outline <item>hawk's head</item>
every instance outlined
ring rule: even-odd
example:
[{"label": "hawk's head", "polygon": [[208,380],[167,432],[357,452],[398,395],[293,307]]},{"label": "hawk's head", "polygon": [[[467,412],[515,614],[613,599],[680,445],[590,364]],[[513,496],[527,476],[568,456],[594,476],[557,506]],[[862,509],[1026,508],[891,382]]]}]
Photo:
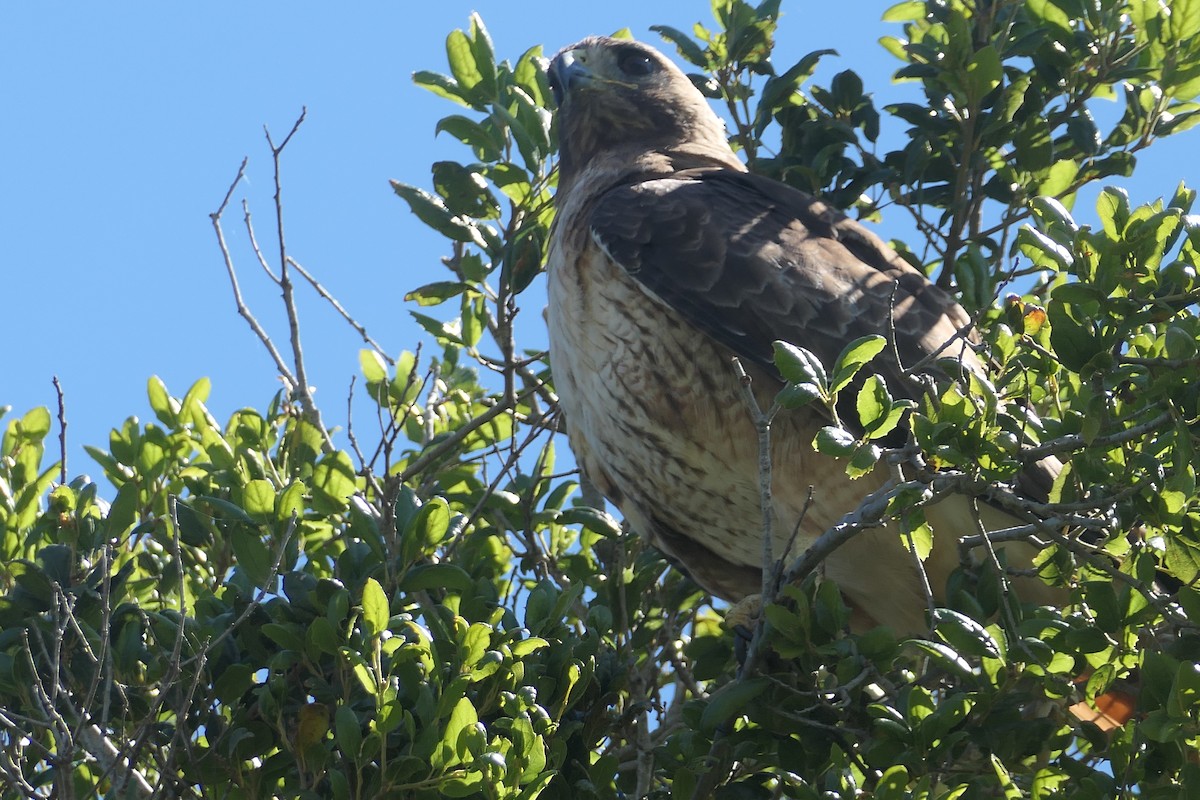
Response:
[{"label": "hawk's head", "polygon": [[656,49],[636,41],[593,36],[561,50],[549,64],[549,80],[558,108],[561,174],[567,178],[596,158],[614,156],[631,161],[646,153],[667,153],[684,145],[691,151],[710,147],[723,160],[732,156],[726,140],[724,126],[701,93],[677,66]]}]

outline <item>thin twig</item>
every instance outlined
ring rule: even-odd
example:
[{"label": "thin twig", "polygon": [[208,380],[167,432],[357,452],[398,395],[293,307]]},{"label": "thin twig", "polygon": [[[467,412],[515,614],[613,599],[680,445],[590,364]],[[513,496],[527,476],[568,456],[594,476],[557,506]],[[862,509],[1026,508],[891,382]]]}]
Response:
[{"label": "thin twig", "polygon": [[371,486],[377,498],[382,501],[384,497],[384,489],[378,480],[360,448],[353,427],[353,411],[354,389],[358,376],[351,376],[347,397],[347,438],[361,466],[361,473]]},{"label": "thin twig", "polygon": [[362,338],[388,365],[394,366],[396,362],[368,333],[365,327],[349,314],[336,298],[329,293],[315,278],[292,257],[288,255],[287,263],[299,272],[310,284],[317,293],[321,297],[331,304],[338,313]]},{"label": "thin twig", "polygon": [[238,314],[245,319],[253,332],[267,350],[274,363],[277,370],[286,383],[289,394],[298,382],[278,351],[270,337],[244,302],[232,257],[223,233],[221,218],[236,187],[243,180],[248,159],[243,159],[238,171],[217,211],[209,215],[211,219],[230,281]]},{"label": "thin twig", "polygon": [[1099,570],[1115,580],[1124,583],[1137,591],[1162,614],[1164,618],[1179,627],[1195,629],[1198,625],[1170,598],[1146,583],[1120,569],[1107,554],[1097,551],[1075,538],[1063,535],[1060,531],[1047,528],[1044,532],[1058,545],[1085,559],[1089,565]]},{"label": "thin twig", "polygon": [[258,242],[248,201],[244,197],[242,201],[243,217],[243,222],[246,229],[252,252],[254,253],[256,260],[270,281],[276,285],[280,285],[280,278],[273,273]]},{"label": "thin twig", "polygon": [[400,474],[399,479],[402,484],[421,472],[440,459],[457,446],[470,434],[502,414],[510,410],[513,404],[502,400],[478,416],[471,419],[435,445],[425,449],[420,456],[408,465]]},{"label": "thin twig", "polygon": [[[969,500],[972,519],[976,532],[976,537],[981,536],[988,554],[989,562],[994,570],[1000,583],[1001,594],[1007,599],[1011,592],[1011,585],[1006,574],[993,541],[988,535],[981,516],[977,497],[971,497]],[[1012,611],[1011,605],[1007,601],[1000,604],[1010,630],[1016,631],[1017,623]],[[1021,638],[1022,647],[1026,646]]]},{"label": "thin twig", "polygon": [[1096,437],[1090,441],[1081,434],[1066,435],[1033,447],[1022,449],[1019,454],[1022,461],[1036,461],[1049,455],[1054,455],[1089,448],[1102,448],[1136,439],[1158,429],[1172,420],[1173,416],[1168,410],[1153,419],[1108,435]]},{"label": "thin twig", "polygon": [[52,379],[57,394],[60,452],[60,483],[64,485],[68,482],[67,454],[67,443],[66,434],[68,426],[65,409],[65,396],[59,379],[56,374]]},{"label": "thin twig", "polygon": [[738,381],[739,391],[750,412],[757,433],[761,547],[762,557],[761,592],[764,606],[773,601],[773,576],[775,561],[773,550],[774,513],[772,497],[772,473],[770,427],[779,407],[774,405],[764,414],[753,393],[752,380],[738,357],[733,357],[732,362]]},{"label": "thin twig", "polygon": [[293,388],[293,394],[300,404],[308,421],[317,429],[322,438],[324,452],[329,453],[335,450],[332,440],[322,421],[320,410],[313,400],[313,392],[308,380],[301,341],[299,315],[294,295],[294,287],[290,276],[285,234],[282,185],[281,157],[284,150],[305,120],[308,110],[303,106],[301,113],[281,143],[276,147],[268,128],[264,127],[264,133],[272,153],[274,186],[274,199],[277,241],[279,252],[279,283],[288,324],[294,371],[296,382]]},{"label": "thin twig", "polygon": [[[772,474],[770,426],[780,407],[774,402],[767,412],[763,412],[753,393],[752,380],[738,357],[732,357],[732,365],[738,381],[739,392],[750,413],[757,434],[761,551],[762,555],[760,607],[759,616],[744,658],[740,663],[734,682],[740,682],[755,674],[766,638],[766,622],[765,607],[774,602],[776,590],[779,585],[776,561],[773,551],[774,512],[772,496]],[[723,727],[716,730],[706,761],[706,769],[697,781],[691,800],[700,800],[711,796],[721,778],[717,773],[718,755],[726,732]]]},{"label": "thin twig", "polygon": [[877,491],[867,495],[855,510],[843,516],[841,520],[824,533],[802,554],[790,564],[784,574],[783,580],[785,584],[800,581],[815,570],[829,555],[862,531],[882,526],[888,506],[894,497],[905,491],[914,490],[928,492],[928,486],[922,481],[910,481],[898,484],[889,480]]},{"label": "thin twig", "polygon": [[931,616],[936,604],[931,585],[924,563],[917,550],[915,539],[911,531],[904,529],[903,534],[907,543],[907,547],[913,562],[915,571],[919,578],[925,601],[927,613]]}]

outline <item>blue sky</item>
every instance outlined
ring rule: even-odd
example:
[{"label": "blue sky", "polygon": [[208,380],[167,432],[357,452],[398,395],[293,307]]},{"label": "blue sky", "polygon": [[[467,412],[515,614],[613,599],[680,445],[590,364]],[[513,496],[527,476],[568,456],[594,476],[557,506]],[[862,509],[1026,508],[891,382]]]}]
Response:
[{"label": "blue sky", "polygon": [[[441,240],[418,223],[389,188],[388,178],[428,187],[431,161],[469,156],[445,135],[435,140],[434,124],[454,107],[411,84],[415,69],[445,70],[444,37],[475,9],[482,14],[501,58],[513,58],[539,42],[550,52],[583,36],[628,27],[640,38],[657,43],[652,23],[689,29],[694,21],[710,22],[708,2],[658,4],[616,0],[593,4],[441,0],[435,3],[231,3],[223,0],[204,4],[78,4],[4,3],[0,10],[0,102],[5,110],[0,128],[0,314],[3,336],[0,400],[15,416],[37,405],[55,406],[52,376],[59,376],[67,395],[70,473],[99,471],[81,451],[84,444],[105,445],[108,431],[132,414],[150,420],[145,381],[158,374],[177,397],[202,375],[214,382],[209,406],[221,422],[239,406],[263,407],[279,387],[270,360],[236,312],[209,220],[245,155],[250,157],[247,182],[234,197],[248,199],[262,240],[271,227],[271,165],[261,126],[282,139],[304,105],[309,119],[284,155],[289,251],[330,289],[390,352],[411,349],[421,337],[402,298],[406,290],[443,277]],[[842,56],[825,64],[818,76],[853,67],[882,103],[914,90],[888,84],[896,63],[875,41],[899,28],[879,21],[887,2],[806,3],[785,1],[776,62],[786,64],[811,50],[833,46]],[[344,424],[344,399],[361,343],[321,300],[301,290],[305,345],[318,398],[330,424]],[[1126,183],[1135,202],[1171,192],[1181,177],[1200,184],[1194,166],[1195,134],[1185,134],[1142,155],[1137,180]],[[247,301],[281,343],[285,332],[276,296],[248,258],[236,208],[226,221]],[[532,293],[521,304],[536,315],[543,300]],[[537,347],[538,330],[520,344]]]}]

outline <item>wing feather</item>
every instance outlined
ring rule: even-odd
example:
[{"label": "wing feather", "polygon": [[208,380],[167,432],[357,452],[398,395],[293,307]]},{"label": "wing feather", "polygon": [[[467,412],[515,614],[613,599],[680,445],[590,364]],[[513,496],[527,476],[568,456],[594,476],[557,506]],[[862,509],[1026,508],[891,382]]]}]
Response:
[{"label": "wing feather", "polygon": [[[611,259],[652,296],[737,355],[778,376],[773,363],[773,341],[781,339],[812,351],[828,369],[848,343],[864,335],[882,335],[893,343],[868,366],[885,379],[893,394],[915,398],[923,389],[904,368],[923,363],[922,372],[944,374],[943,365],[953,362],[982,376],[986,373],[969,340],[970,319],[963,308],[866,228],[805,194],[769,179],[734,170],[704,168],[628,183],[611,189],[597,200],[590,216],[591,235]],[[1052,457],[1028,466],[1018,478],[1023,491],[1044,501],[1061,465]],[[842,415],[844,420],[856,418],[851,392]]]},{"label": "wing feather", "polygon": [[896,342],[901,364],[881,355],[875,367],[904,394],[916,391],[902,370],[938,351],[947,342],[955,342],[941,354],[978,370],[982,366],[960,333],[970,322],[962,308],[867,229],[795,189],[752,174],[723,169],[701,169],[619,186],[600,197],[590,216],[591,235],[611,259],[647,291],[736,354],[773,371],[773,342],[779,338],[813,351],[828,368],[847,343],[863,335],[880,334]]}]

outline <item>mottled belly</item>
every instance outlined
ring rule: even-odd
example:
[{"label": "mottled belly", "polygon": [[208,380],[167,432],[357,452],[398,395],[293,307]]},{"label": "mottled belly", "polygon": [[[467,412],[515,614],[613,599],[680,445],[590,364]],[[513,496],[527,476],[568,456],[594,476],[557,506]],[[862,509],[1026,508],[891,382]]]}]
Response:
[{"label": "mottled belly", "polygon": [[[634,527],[654,540],[654,528],[667,526],[735,565],[761,566],[761,509],[758,486],[757,439],[750,411],[740,395],[729,351],[697,331],[671,309],[653,299],[599,256],[586,275],[557,266],[549,275],[551,362],[573,450],[587,474],[619,507]],[[812,452],[810,442],[820,421],[801,411],[780,420],[776,427],[774,454],[777,555],[781,555],[807,500],[808,473],[818,468],[840,472],[843,467]],[[848,510],[872,487],[858,483],[841,491],[816,492],[795,549],[802,549],[812,538]],[[759,375],[758,394],[766,404],[776,388],[772,379]],[[688,553],[674,551],[673,555],[688,565]]]}]

